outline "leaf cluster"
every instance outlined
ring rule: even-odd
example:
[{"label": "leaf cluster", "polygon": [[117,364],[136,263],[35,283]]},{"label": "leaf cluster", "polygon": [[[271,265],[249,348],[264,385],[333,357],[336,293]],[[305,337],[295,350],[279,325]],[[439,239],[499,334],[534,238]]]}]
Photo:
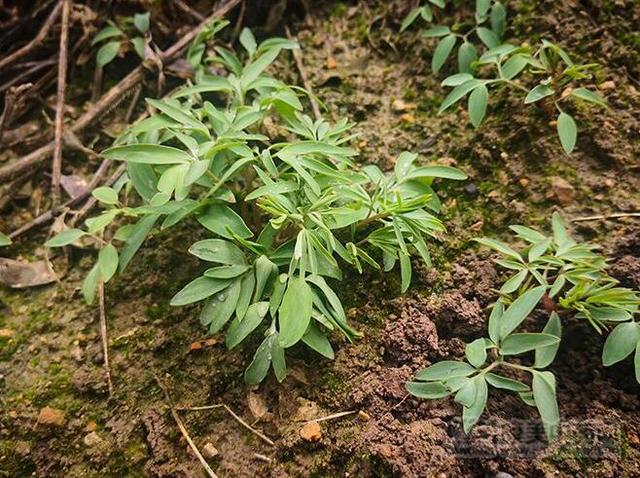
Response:
[{"label": "leaf cluster", "polygon": [[119,53],[127,49],[132,48],[143,61],[145,58],[146,37],[149,31],[150,13],[146,12],[127,17],[120,17],[113,21],[109,20],[108,25],[101,29],[95,36],[92,41],[92,45],[101,45],[96,54],[96,64],[101,68],[112,62]]}]

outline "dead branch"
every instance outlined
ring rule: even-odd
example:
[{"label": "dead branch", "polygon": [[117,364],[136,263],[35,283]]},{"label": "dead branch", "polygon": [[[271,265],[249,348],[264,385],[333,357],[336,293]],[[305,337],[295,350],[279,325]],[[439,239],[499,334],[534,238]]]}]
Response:
[{"label": "dead branch", "polygon": [[167,388],[161,381],[158,376],[154,373],[154,377],[158,385],[162,390],[164,394],[172,415],[180,431],[206,471],[211,478],[218,478],[214,471],[210,467],[191,438],[178,413],[175,407]]},{"label": "dead branch", "polygon": [[41,45],[47,36],[49,31],[57,19],[62,7],[63,0],[60,0],[55,6],[47,19],[36,36],[27,44],[0,60],[0,69],[3,69],[28,54],[34,49]]},{"label": "dead branch", "polygon": [[225,404],[216,404],[214,405],[203,406],[193,407],[180,407],[179,410],[190,411],[198,411],[209,410],[219,408],[223,408],[239,423],[244,427],[270,445],[275,447],[275,443],[265,435],[256,429],[252,427],[232,410],[230,407]]},{"label": "dead branch", "polygon": [[607,215],[595,215],[591,216],[579,217],[571,219],[571,222],[583,222],[588,221],[610,219],[614,219],[630,217],[640,217],[640,212],[632,212],[630,213],[615,213]]},{"label": "dead branch", "polygon": [[101,279],[98,284],[99,313],[100,319],[100,328],[103,351],[103,361],[108,385],[109,397],[113,396],[113,386],[111,376],[110,365],[108,351],[108,339],[106,323],[105,303],[104,292],[104,283]]},{"label": "dead branch", "polygon": [[[120,98],[143,79],[145,68],[141,65],[132,71],[106,93],[73,124],[69,130],[77,135],[115,105]],[[160,52],[159,56],[164,65],[169,63],[177,58],[188,46],[200,31],[213,20],[226,14],[242,0],[228,0],[215,10],[205,21],[185,35],[167,50]],[[8,181],[43,162],[54,151],[54,143],[52,142],[39,148],[18,161],[0,168],[0,183]]]},{"label": "dead branch", "polygon": [[4,107],[1,115],[0,116],[0,141],[1,143],[2,134],[5,126],[10,123],[12,118],[17,100],[23,92],[27,91],[32,87],[32,83],[26,83],[21,85],[17,87],[11,87],[6,94],[5,97]]},{"label": "dead branch", "polygon": [[63,5],[61,31],[60,38],[60,49],[58,71],[57,92],[55,126],[54,153],[52,167],[52,202],[54,206],[57,205],[60,199],[60,183],[62,167],[63,131],[63,126],[65,103],[66,82],[67,70],[69,18],[71,0],[62,0]]},{"label": "dead branch", "polygon": [[[318,105],[314,98],[312,86],[307,76],[305,71],[301,54],[299,49],[294,48],[292,52],[301,80],[305,89],[309,94],[309,99],[314,116],[316,120],[320,120],[322,116]],[[285,27],[286,34],[288,39],[295,40],[288,27]]]}]

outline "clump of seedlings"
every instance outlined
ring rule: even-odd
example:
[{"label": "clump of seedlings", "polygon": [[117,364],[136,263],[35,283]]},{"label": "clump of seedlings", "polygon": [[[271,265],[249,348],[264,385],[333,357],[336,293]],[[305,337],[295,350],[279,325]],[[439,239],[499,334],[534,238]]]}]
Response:
[{"label": "clump of seedlings", "polygon": [[[375,165],[360,167],[353,162],[357,152],[348,146],[351,126],[345,118],[333,124],[305,116],[300,98],[305,92],[264,73],[283,49],[297,48],[295,42],[275,37],[259,44],[246,28],[240,36],[243,55],[218,46],[210,57],[204,45],[222,25],[216,24],[199,36],[187,55],[197,71],[196,81],[164,99],[146,99],[156,113],[127,129],[102,156],[127,163],[127,174],[112,187],[97,188],[93,193],[105,209],[100,215],[87,220],[84,229],[66,229],[47,242],[50,247],[65,246],[88,234],[102,243],[96,263],[83,282],[85,300],[92,303],[97,286],[110,281],[117,272],[123,272],[147,236],[164,231],[177,234],[176,225],[192,217],[201,226],[203,239],[191,245],[188,251],[209,266],[170,299],[175,307],[201,302],[200,322],[212,335],[226,329],[226,347],[235,348],[254,332],[263,338],[245,372],[246,383],[261,383],[271,367],[280,382],[286,377],[285,350],[301,342],[329,359],[335,355],[328,336],[337,331],[352,340],[360,334],[349,325],[340,300],[331,284],[342,279],[346,266],[362,272],[365,267],[390,271],[399,263],[402,292],[410,286],[412,271],[411,256],[418,256],[430,265],[428,242],[446,231],[437,214],[442,208],[432,186],[435,178],[463,180],[466,174],[452,167],[417,165],[417,155],[405,151],[397,157],[394,171],[386,175]],[[211,74],[211,65],[224,69],[226,74]]]},{"label": "clump of seedlings", "polygon": [[[488,323],[488,337],[477,339],[467,345],[465,351],[466,361],[442,361],[418,372],[412,382],[407,383],[408,391],[418,397],[429,399],[442,398],[453,394],[456,402],[463,406],[463,429],[468,432],[480,417],[487,404],[489,386],[514,392],[528,405],[537,407],[549,440],[558,432],[559,411],[556,399],[556,382],[554,374],[547,369],[553,362],[561,342],[563,321],[587,320],[598,334],[610,332],[605,342],[602,354],[602,364],[609,367],[635,353],[635,378],[640,384],[640,324],[636,322],[640,305],[639,292],[622,287],[606,272],[607,260],[596,252],[597,246],[587,243],[578,243],[570,236],[560,215],[555,213],[552,219],[552,236],[547,236],[534,229],[517,225],[510,227],[525,246],[517,250],[502,242],[487,238],[477,239],[479,243],[498,252],[502,257],[494,262],[512,273],[500,289],[500,298],[493,306]],[[531,332],[531,321],[526,321],[540,303],[548,319],[540,332]],[[529,383],[521,381],[527,374],[531,379]]]}]

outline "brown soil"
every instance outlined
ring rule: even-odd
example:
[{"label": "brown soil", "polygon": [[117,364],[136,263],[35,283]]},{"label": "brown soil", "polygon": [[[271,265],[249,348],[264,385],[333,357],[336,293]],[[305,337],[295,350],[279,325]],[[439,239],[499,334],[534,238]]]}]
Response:
[{"label": "brown soil", "polygon": [[[639,43],[640,6],[633,0],[509,1],[513,37],[534,41],[542,35],[603,66],[594,81],[614,81],[616,89],[604,92],[612,109],[578,111],[580,131],[577,152],[564,156],[544,111],[522,109],[518,99],[503,94],[491,99],[489,120],[477,131],[468,126],[464,111],[435,115],[445,92],[428,70],[433,46],[415,31],[396,35],[409,2],[398,1],[316,5],[302,23],[285,16],[301,41],[305,68],[317,93],[335,118],[346,116],[355,121],[362,161],[390,169],[397,153],[407,149],[464,169],[470,178],[466,185],[441,184],[448,234],[434,249],[434,270],[417,265],[413,288],[401,298],[396,274],[350,275],[341,288],[352,322],[366,336],[351,346],[336,336],[336,358],[332,362],[296,349],[288,359],[291,370],[283,385],[271,378],[253,390],[243,385],[242,372],[256,343],[228,352],[221,342],[190,350],[191,344],[205,338],[197,320],[197,308],[168,308],[168,300],[201,266],[186,254],[186,245],[196,239],[195,228],[184,227],[178,237],[158,236],[147,242],[126,273],[106,292],[114,394],[108,398],[96,309],[83,305],[79,288],[93,253],[74,249],[68,257],[54,256],[54,269],[68,271],[60,283],[22,291],[0,289],[0,328],[12,330],[12,337],[0,339],[0,476],[79,477],[153,476],[159,478],[201,476],[202,469],[179,432],[153,374],[158,374],[179,407],[225,404],[276,442],[274,448],[241,426],[222,409],[178,412],[201,451],[210,442],[220,453],[209,461],[220,477],[508,477],[640,477],[640,388],[633,378],[633,364],[628,360],[606,369],[599,363],[603,340],[584,323],[567,324],[558,358],[554,364],[563,427],[558,439],[548,447],[536,411],[509,394],[493,390],[484,417],[468,436],[462,432],[459,408],[450,399],[426,401],[407,396],[403,385],[416,370],[439,360],[463,358],[465,342],[483,336],[486,308],[493,300],[502,274],[470,239],[480,235],[498,235],[509,241],[506,225],[516,223],[545,227],[552,211],[560,209],[551,185],[554,177],[564,178],[575,190],[575,199],[560,208],[567,217],[635,211],[640,207],[640,56]],[[640,288],[640,229],[635,219],[576,222],[575,235],[599,242],[612,256],[611,273],[628,287]],[[322,422],[319,441],[306,441],[299,433],[306,421],[346,410],[362,412]],[[37,425],[38,413],[45,405],[65,412],[64,426]],[[406,122],[390,105],[398,98],[417,105]],[[24,257],[42,256],[42,236],[20,246]],[[11,230],[29,218],[24,210],[3,217],[3,230]],[[281,61],[282,72],[296,82],[294,62]],[[338,68],[327,69],[329,56]]]}]

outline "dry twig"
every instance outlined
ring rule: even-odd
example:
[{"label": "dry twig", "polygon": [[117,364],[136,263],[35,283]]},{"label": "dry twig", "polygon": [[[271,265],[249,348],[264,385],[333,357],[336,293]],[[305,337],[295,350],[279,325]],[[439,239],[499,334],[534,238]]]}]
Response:
[{"label": "dry twig", "polygon": [[212,478],[218,478],[214,471],[210,467],[191,438],[178,413],[177,412],[167,388],[161,381],[159,377],[154,372],[154,377],[158,385],[162,390],[164,394],[172,415],[180,431],[208,474]]},{"label": "dry twig", "polygon": [[630,213],[615,213],[607,215],[598,215],[579,217],[570,220],[573,222],[581,222],[597,220],[610,219],[615,219],[629,217],[640,217],[640,212],[634,212]]},{"label": "dry twig", "polygon": [[27,44],[0,60],[0,70],[4,69],[16,61],[30,53],[34,49],[38,47],[44,40],[48,34],[49,31],[57,19],[62,7],[63,0],[61,0],[56,5],[36,36]]},{"label": "dry twig", "polygon": [[[118,100],[143,79],[145,68],[141,65],[132,71],[117,84],[108,91],[71,126],[70,131],[75,134],[79,134],[99,117],[111,109]],[[213,20],[226,14],[242,0],[228,0],[218,8],[203,22],[197,27],[190,31],[168,49],[158,54],[163,64],[169,63],[178,57],[188,46],[201,30]],[[39,148],[18,161],[0,168],[0,183],[8,181],[43,162],[54,151],[54,143],[52,142]]]},{"label": "dry twig", "polygon": [[58,71],[55,128],[54,151],[52,167],[52,201],[54,206],[57,205],[60,199],[60,185],[62,166],[63,126],[65,103],[66,82],[67,70],[69,18],[71,0],[62,0],[63,7],[60,40],[60,49]]},{"label": "dry twig", "polygon": [[[299,49],[293,49],[292,52],[301,80],[305,89],[309,94],[309,99],[314,116],[316,120],[322,119],[321,113],[318,105],[314,98],[312,86],[306,74],[303,63],[301,54]],[[292,36],[288,27],[285,27],[286,34],[288,39],[294,40],[294,37]]]},{"label": "dry twig", "polygon": [[307,423],[318,422],[326,421],[335,419],[350,415],[357,413],[357,410],[352,410],[348,411],[340,412],[316,419],[308,420]]},{"label": "dry twig", "polygon": [[215,409],[219,408],[223,408],[237,421],[244,427],[267,443],[272,446],[275,446],[275,443],[265,435],[256,429],[252,427],[233,411],[230,407],[225,404],[217,404],[213,405],[193,407],[181,407],[178,409],[185,411],[199,411]]}]

